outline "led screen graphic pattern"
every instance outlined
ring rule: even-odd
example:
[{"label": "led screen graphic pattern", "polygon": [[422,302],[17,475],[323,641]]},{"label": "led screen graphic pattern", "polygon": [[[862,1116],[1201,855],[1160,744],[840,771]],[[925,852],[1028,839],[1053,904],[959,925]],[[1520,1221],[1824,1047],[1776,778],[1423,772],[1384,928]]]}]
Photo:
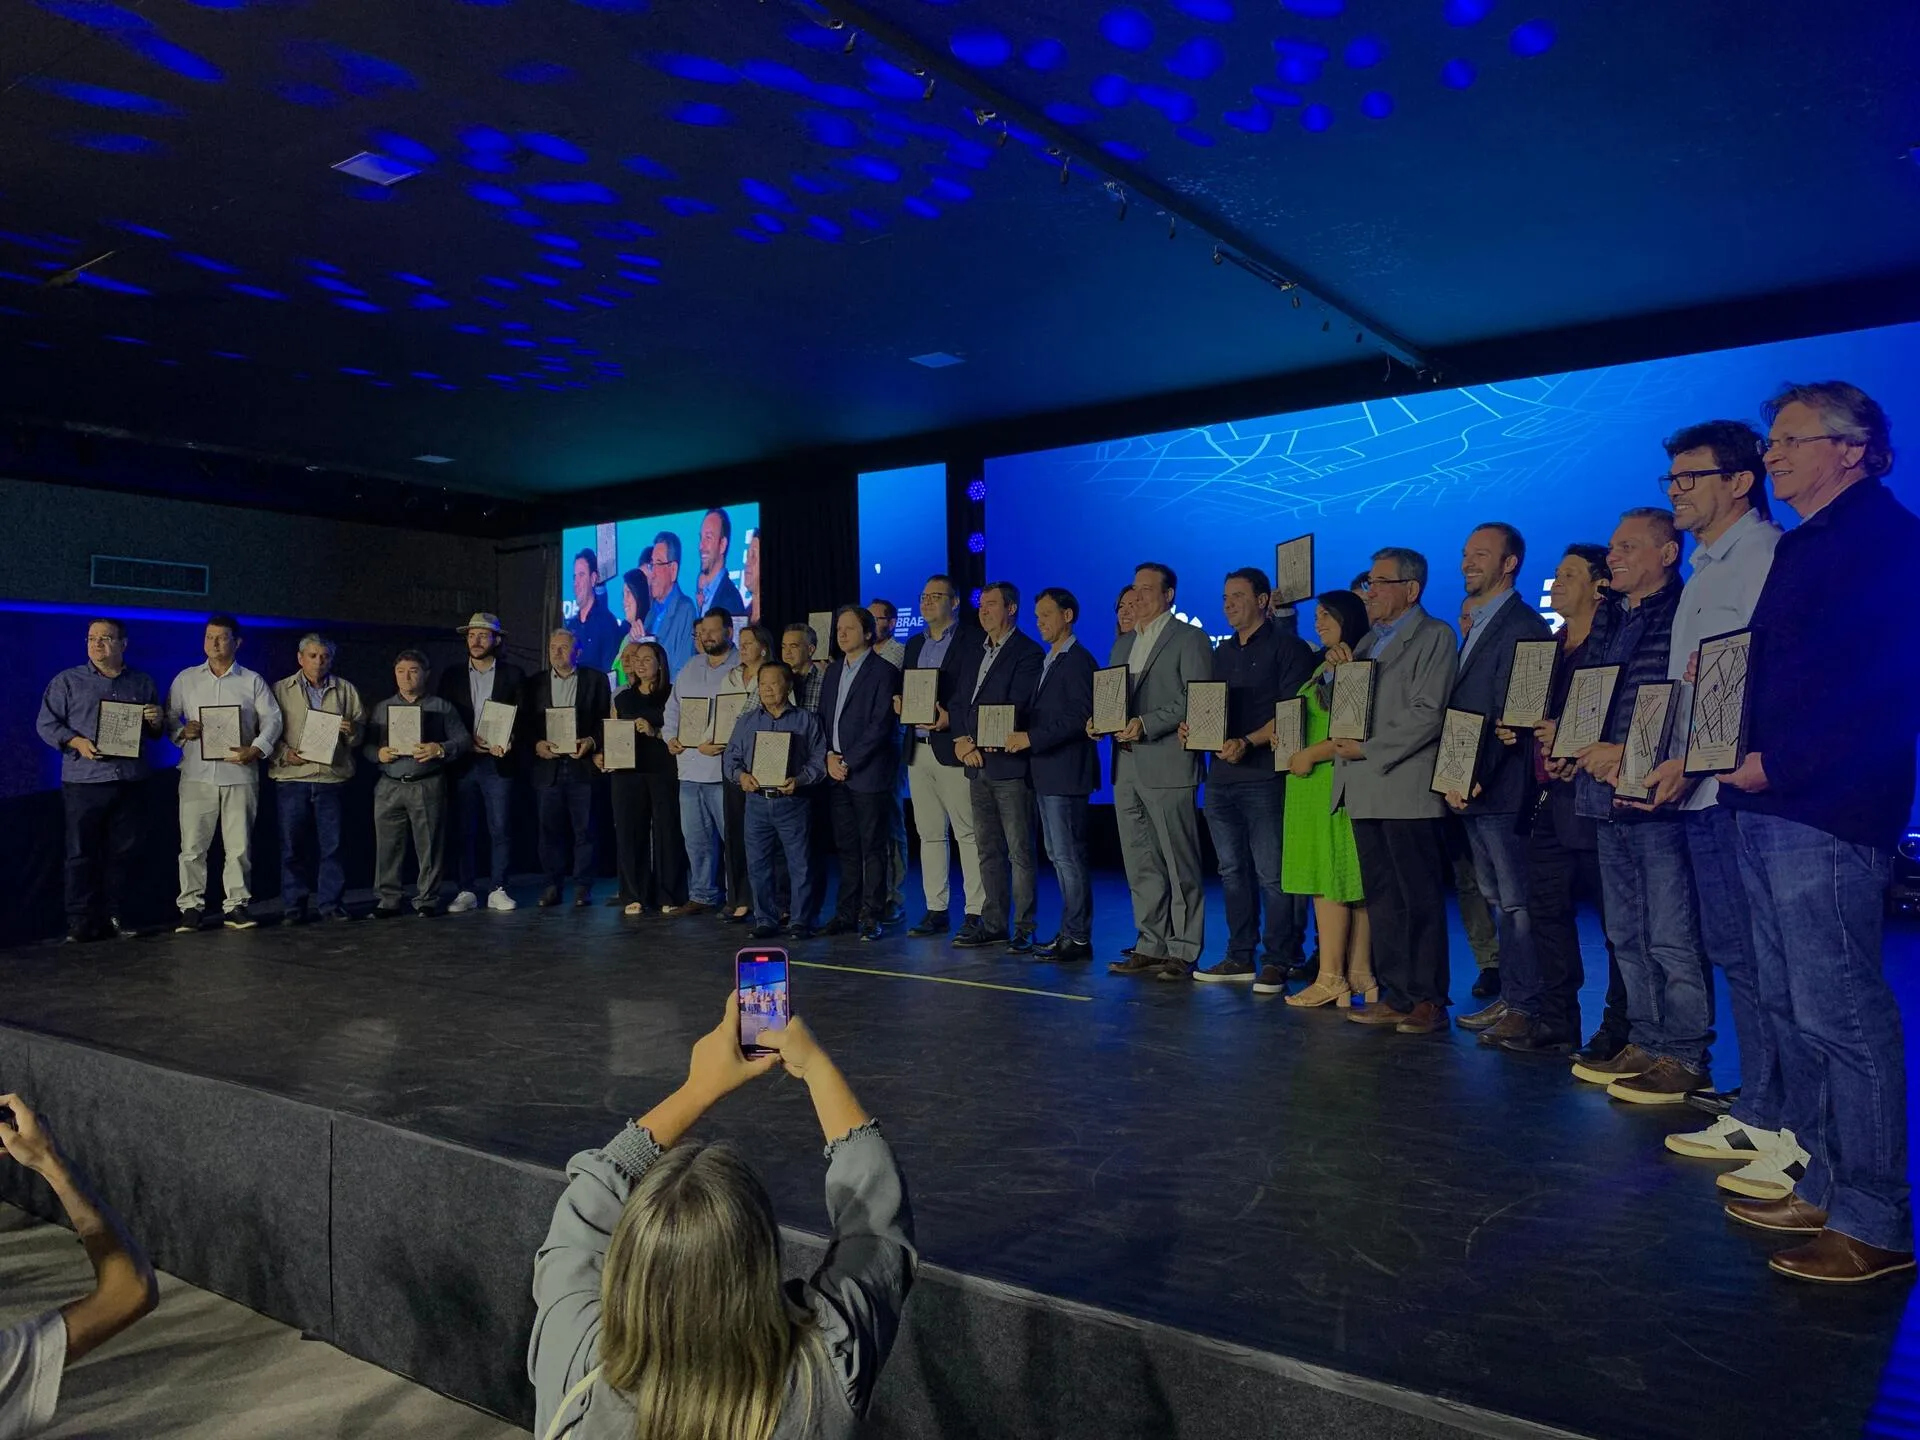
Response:
[{"label": "led screen graphic pattern", "polygon": [[[1896,446],[1920,426],[1920,325],[1907,325],[1324,408],[995,459],[987,462],[987,571],[1032,594],[1045,585],[1066,585],[1086,606],[1079,632],[1099,656],[1111,647],[1114,597],[1142,559],[1170,563],[1181,577],[1177,609],[1220,636],[1227,628],[1219,609],[1222,578],[1240,565],[1271,566],[1276,541],[1314,533],[1317,589],[1345,587],[1382,545],[1405,545],[1425,553],[1433,570],[1424,605],[1435,616],[1455,623],[1464,594],[1457,559],[1473,526],[1496,518],[1518,526],[1530,545],[1519,583],[1521,596],[1547,613],[1546,586],[1568,542],[1606,541],[1623,509],[1665,503],[1663,438],[1691,422],[1726,417],[1758,420],[1761,402],[1787,380],[1848,379],[1878,399],[1891,415]],[[1920,510],[1920,482],[1911,466],[1896,469],[1890,483],[1906,504]],[[1313,641],[1309,608],[1297,618],[1303,638]]]},{"label": "led screen graphic pattern", "polygon": [[937,463],[861,474],[858,478],[859,554],[863,603],[879,597],[890,600],[899,609],[894,638],[904,642],[925,625],[918,612],[918,594],[926,576],[947,571],[946,465]]}]

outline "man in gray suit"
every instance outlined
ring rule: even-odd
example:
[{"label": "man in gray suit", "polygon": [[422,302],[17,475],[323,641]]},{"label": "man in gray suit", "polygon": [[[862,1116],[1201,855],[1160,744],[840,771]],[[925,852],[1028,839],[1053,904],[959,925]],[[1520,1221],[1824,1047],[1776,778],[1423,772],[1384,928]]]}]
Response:
[{"label": "man in gray suit", "polygon": [[1136,975],[1154,972],[1166,980],[1186,981],[1204,948],[1204,897],[1195,801],[1202,768],[1199,753],[1187,751],[1177,731],[1186,718],[1187,683],[1212,678],[1212,650],[1205,632],[1171,614],[1178,580],[1170,567],[1150,562],[1136,566],[1133,590],[1133,628],[1117,640],[1108,664],[1129,667],[1130,720],[1116,738],[1115,810],[1139,938],[1131,955],[1108,968],[1113,974]]},{"label": "man in gray suit", "polygon": [[1359,659],[1375,661],[1373,700],[1367,739],[1333,741],[1336,764],[1333,806],[1344,804],[1350,814],[1373,931],[1373,959],[1384,1003],[1350,1010],[1349,1019],[1366,1025],[1391,1025],[1402,1034],[1428,1034],[1447,1028],[1449,957],[1445,884],[1447,866],[1440,826],[1446,807],[1430,786],[1440,733],[1458,669],[1452,629],[1419,606],[1429,572],[1426,557],[1413,550],[1390,546],[1375,553],[1366,581],[1365,605],[1375,627],[1350,655],[1337,645],[1327,655],[1336,665]]},{"label": "man in gray suit", "polygon": [[[1469,534],[1462,551],[1462,573],[1467,592],[1451,707],[1484,715],[1488,722],[1471,795],[1448,794],[1446,801],[1462,817],[1471,848],[1475,883],[1498,919],[1500,957],[1521,975],[1530,974],[1531,925],[1526,900],[1528,840],[1518,831],[1521,806],[1534,794],[1529,755],[1523,747],[1495,744],[1492,733],[1505,701],[1517,641],[1550,639],[1551,630],[1542,616],[1515,593],[1525,554],[1525,542],[1517,528],[1499,521],[1479,525]],[[1486,1032],[1487,1045],[1530,1032],[1532,1019],[1496,996],[1486,1008],[1459,1020],[1462,1028]]]}]

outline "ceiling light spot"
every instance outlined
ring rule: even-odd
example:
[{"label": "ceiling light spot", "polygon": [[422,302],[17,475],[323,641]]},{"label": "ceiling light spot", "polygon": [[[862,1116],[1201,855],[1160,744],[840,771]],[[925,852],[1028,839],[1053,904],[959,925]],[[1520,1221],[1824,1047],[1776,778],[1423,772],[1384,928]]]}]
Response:
[{"label": "ceiling light spot", "polygon": [[581,147],[559,136],[538,132],[531,132],[520,135],[521,141],[527,148],[535,153],[563,163],[584,164],[589,158],[587,152]]},{"label": "ceiling light spot", "polygon": [[945,368],[965,363],[962,358],[947,352],[936,351],[910,357],[910,362],[931,369]]},{"label": "ceiling light spot", "polygon": [[229,288],[236,293],[255,298],[272,301],[284,301],[287,297],[282,293],[268,288],[245,283],[232,283]]},{"label": "ceiling light spot", "polygon": [[1351,41],[1345,50],[1344,59],[1347,66],[1353,69],[1367,69],[1378,65],[1385,57],[1386,47],[1379,38],[1372,36],[1362,36]]},{"label": "ceiling light spot", "polygon": [[1003,64],[1013,56],[1012,41],[995,29],[975,26],[956,30],[949,40],[949,48],[954,57],[965,63],[978,67],[993,67]]},{"label": "ceiling light spot", "polygon": [[1173,0],[1174,7],[1191,18],[1214,23],[1229,23],[1234,18],[1234,9],[1231,0]]},{"label": "ceiling light spot", "polygon": [[1457,58],[1447,62],[1441,69],[1441,83],[1447,87],[1458,90],[1464,90],[1472,86],[1477,78],[1477,70],[1468,60]]},{"label": "ceiling light spot", "polygon": [[1175,75],[1192,80],[1202,80],[1214,75],[1226,62],[1225,46],[1213,36],[1196,36],[1184,42],[1165,62],[1165,68]]},{"label": "ceiling light spot", "polygon": [[1134,52],[1144,51],[1152,46],[1154,33],[1150,19],[1142,11],[1123,7],[1108,11],[1099,22],[1102,36],[1115,47]]},{"label": "ceiling light spot", "polygon": [[224,72],[216,65],[191,51],[167,41],[157,33],[149,31],[122,32],[118,37],[123,44],[144,58],[184,78],[205,83],[215,83],[224,80]]},{"label": "ceiling light spot", "polygon": [[1393,113],[1394,103],[1391,96],[1385,92],[1377,91],[1366,94],[1360,103],[1361,112],[1370,118],[1377,119],[1387,118]]},{"label": "ceiling light spot", "polygon": [[129,134],[88,133],[75,135],[72,142],[78,147],[108,154],[147,154],[159,152],[164,148],[160,143],[144,136]]},{"label": "ceiling light spot", "polygon": [[719,61],[702,56],[666,53],[650,53],[643,58],[656,69],[677,78],[711,84],[730,85],[738,83],[741,77],[732,69]]},{"label": "ceiling light spot", "polygon": [[475,183],[467,186],[467,193],[474,199],[489,205],[509,207],[517,207],[520,203],[520,197],[512,190],[505,187],[486,183]]},{"label": "ceiling light spot", "polygon": [[1511,33],[1509,41],[1511,52],[1520,58],[1531,58],[1545,53],[1553,47],[1557,37],[1553,27],[1545,20],[1533,20],[1516,27]]},{"label": "ceiling light spot", "polygon": [[527,193],[534,198],[557,204],[584,204],[611,205],[619,203],[618,194],[606,186],[595,182],[541,182],[526,186]]},{"label": "ceiling light spot", "polygon": [[1148,151],[1127,142],[1116,140],[1110,140],[1102,143],[1101,148],[1104,152],[1124,162],[1137,163],[1146,160]]},{"label": "ceiling light spot", "polygon": [[722,106],[706,102],[684,102],[667,111],[668,118],[686,125],[709,128],[726,127],[734,122],[730,112]]},{"label": "ceiling light spot", "polygon": [[1314,133],[1321,133],[1330,128],[1333,120],[1332,110],[1324,104],[1313,104],[1304,108],[1301,114],[1300,122],[1303,128]]},{"label": "ceiling light spot", "polygon": [[1216,142],[1211,134],[1191,126],[1182,125],[1174,131],[1179,138],[1199,148],[1212,148]]},{"label": "ceiling light spot", "polygon": [[1226,111],[1222,117],[1223,123],[1249,134],[1265,134],[1271,130],[1273,122],[1272,110],[1264,104],[1258,104],[1244,109]]},{"label": "ceiling light spot", "polygon": [[1345,7],[1344,0],[1282,0],[1283,7],[1295,13],[1312,18],[1333,18],[1341,14]]},{"label": "ceiling light spot", "polygon": [[1042,38],[1029,44],[1022,53],[1021,60],[1026,67],[1037,72],[1045,73],[1057,69],[1067,61],[1067,50],[1063,43],[1054,38]]},{"label": "ceiling light spot", "polygon": [[1097,78],[1090,86],[1091,97],[1101,105],[1108,108],[1118,108],[1127,104],[1132,95],[1132,85],[1125,77],[1115,74],[1106,74]]},{"label": "ceiling light spot", "polygon": [[31,81],[33,87],[45,93],[97,108],[162,116],[176,113],[175,107],[157,99],[131,92],[85,83],[38,77]]},{"label": "ceiling light spot", "polygon": [[482,154],[505,155],[512,153],[517,147],[515,141],[504,132],[493,127],[482,125],[465,127],[459,133],[460,142],[468,149]]},{"label": "ceiling light spot", "polygon": [[1493,8],[1493,0],[1446,0],[1444,13],[1447,23],[1461,27],[1473,25],[1486,18]]}]

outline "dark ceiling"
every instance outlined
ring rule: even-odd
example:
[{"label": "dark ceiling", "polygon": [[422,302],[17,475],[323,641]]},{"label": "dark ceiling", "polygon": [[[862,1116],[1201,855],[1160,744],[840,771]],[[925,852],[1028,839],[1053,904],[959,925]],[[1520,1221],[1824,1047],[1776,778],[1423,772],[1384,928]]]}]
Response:
[{"label": "dark ceiling", "polygon": [[[1490,339],[1911,271],[1920,263],[1920,6],[1883,0],[1745,0],[1525,0],[786,0],[0,0],[0,408],[17,416],[510,495],[564,491],[1274,375],[1306,374],[1395,351],[1444,378],[1450,353]],[[421,172],[386,188],[331,169],[362,150]],[[910,362],[931,351],[965,360],[938,370]]]}]

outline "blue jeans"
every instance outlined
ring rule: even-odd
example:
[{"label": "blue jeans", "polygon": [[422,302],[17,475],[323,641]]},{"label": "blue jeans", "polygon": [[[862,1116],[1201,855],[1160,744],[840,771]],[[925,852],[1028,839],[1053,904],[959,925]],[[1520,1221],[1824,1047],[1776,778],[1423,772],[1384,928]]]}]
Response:
[{"label": "blue jeans", "polygon": [[[1462,817],[1472,855],[1476,885],[1493,912],[1497,925],[1500,965],[1504,976],[1509,967],[1517,967],[1520,974],[1534,974],[1532,923],[1527,901],[1528,839],[1516,830],[1517,817],[1512,814],[1470,814]],[[1516,1006],[1524,1015],[1533,1013]]]},{"label": "blue jeans", "polygon": [[1037,795],[1044,846],[1061,891],[1063,910],[1058,935],[1069,940],[1090,944],[1091,906],[1090,877],[1086,851],[1086,833],[1090,797],[1082,795]]},{"label": "blue jeans", "polygon": [[1728,987],[1740,1060],[1740,1096],[1730,1112],[1742,1124],[1763,1130],[1781,1129],[1782,1083],[1778,1050],[1764,1022],[1750,912],[1741,875],[1739,827],[1736,812],[1717,806],[1685,813],[1683,818],[1700,907],[1700,933],[1707,959],[1723,971]]},{"label": "blue jeans", "polygon": [[510,823],[511,777],[500,772],[497,761],[490,755],[476,757],[458,778],[455,792],[459,829],[456,845],[456,879],[460,891],[474,891],[482,874],[477,863],[481,824],[483,818],[489,841],[490,870],[483,874],[498,887],[506,886],[510,865]]},{"label": "blue jeans", "polygon": [[1596,828],[1604,900],[1603,918],[1627,992],[1630,1041],[1656,1057],[1671,1058],[1699,1071],[1707,1070],[1711,1009],[1697,927],[1697,910],[1684,827],[1676,818],[1602,823]]},{"label": "blue jeans", "polygon": [[1828,1212],[1828,1228],[1883,1250],[1913,1249],[1907,1161],[1906,1085],[1901,1020],[1882,970],[1882,905],[1892,866],[1889,850],[1845,843],[1828,834],[1783,818],[1738,811],[1741,874],[1750,911],[1763,1020],[1777,1049],[1783,1083],[1781,1121],[1811,1158],[1795,1194]]},{"label": "blue jeans", "polygon": [[722,902],[721,864],[724,856],[725,830],[723,785],[719,782],[690,782],[682,779],[679,783],[681,829],[689,866],[689,900],[703,905],[716,906]]},{"label": "blue jeans", "polygon": [[780,916],[776,879],[777,857],[784,856],[790,888],[789,920],[793,926],[810,928],[815,924],[818,900],[813,887],[811,861],[811,800],[805,796],[770,796],[756,793],[745,795],[745,842],[756,925],[777,926]]},{"label": "blue jeans", "polygon": [[[303,904],[311,894],[320,912],[342,908],[344,889],[344,872],[340,857],[344,784],[289,780],[278,785],[276,795],[281,845],[282,902],[288,912]],[[309,862],[309,852],[317,852],[317,885],[314,865]]]},{"label": "blue jeans", "polygon": [[1226,960],[1253,963],[1257,943],[1262,940],[1262,914],[1264,909],[1265,961],[1285,965],[1297,958],[1302,939],[1295,927],[1293,909],[1281,885],[1284,792],[1278,777],[1249,782],[1207,784],[1205,791],[1204,810],[1218,860],[1229,933]]}]

